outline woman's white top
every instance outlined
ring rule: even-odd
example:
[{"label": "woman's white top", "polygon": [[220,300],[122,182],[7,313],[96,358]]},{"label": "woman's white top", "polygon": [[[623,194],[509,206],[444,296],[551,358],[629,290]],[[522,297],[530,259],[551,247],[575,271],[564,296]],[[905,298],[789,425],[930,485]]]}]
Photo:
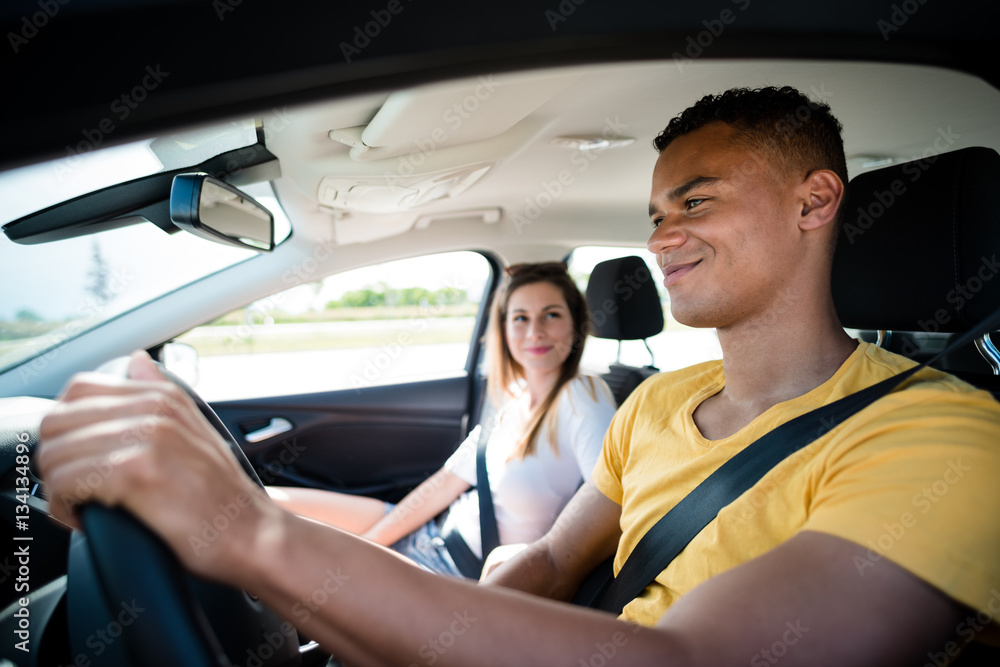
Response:
[{"label": "woman's white top", "polygon": [[[556,433],[558,452],[551,447],[547,419],[543,420],[534,454],[521,459],[508,460],[530,415],[529,396],[526,390],[502,406],[489,439],[486,457],[488,474],[501,544],[531,543],[543,536],[583,481],[589,480],[601,450],[605,434],[616,408],[612,393],[600,377],[580,376],[568,382],[559,395],[556,406],[558,412]],[[464,494],[451,505],[444,529],[457,529],[474,554],[482,558],[478,498],[474,489]],[[482,428],[479,424],[445,463],[443,467],[472,485],[476,485],[476,455]]]}]

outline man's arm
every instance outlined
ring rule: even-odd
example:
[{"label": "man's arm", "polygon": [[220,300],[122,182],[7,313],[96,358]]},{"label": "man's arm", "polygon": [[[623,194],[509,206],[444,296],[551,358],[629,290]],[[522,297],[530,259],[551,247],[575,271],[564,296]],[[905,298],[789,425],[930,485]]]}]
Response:
[{"label": "man's arm", "polygon": [[826,533],[804,531],[774,550],[707,581],[677,602],[656,626],[683,636],[694,664],[728,664],[773,665],[779,660],[782,667],[794,665],[919,665],[929,661],[928,653],[944,653],[965,613],[965,607],[886,558],[858,570],[858,562],[870,563],[870,552],[865,547]]},{"label": "man's arm", "polygon": [[[960,605],[885,558],[859,572],[854,558],[868,553],[862,546],[825,534],[806,531],[783,545],[696,588],[668,611],[655,629],[641,629],[600,612],[576,608],[494,586],[480,586],[423,572],[375,544],[282,511],[243,474],[229,449],[186,396],[151,375],[147,360],[136,362],[139,383],[87,378],[71,385],[54,411],[43,421],[38,463],[47,483],[53,514],[76,526],[71,503],[86,500],[126,507],[159,534],[192,572],[249,590],[323,646],[352,664],[518,665],[573,666],[615,656],[627,665],[775,664],[777,658],[785,666],[920,664],[928,653],[945,653],[963,613]],[[241,516],[209,546],[195,552],[188,539],[223,506],[243,497]],[[82,499],[75,495],[95,466],[110,473]]]},{"label": "man's arm", "polygon": [[[961,606],[885,558],[859,575],[854,557],[867,555],[865,548],[827,534],[806,532],[764,556],[736,568],[695,589],[665,615],[655,629],[643,629],[600,613],[494,587],[483,587],[424,573],[331,531],[325,533],[288,522],[286,538],[274,543],[275,551],[242,552],[245,557],[235,569],[257,583],[254,592],[301,627],[305,633],[346,658],[347,636],[362,653],[352,656],[391,664],[488,665],[567,667],[590,663],[598,655],[624,665],[724,665],[735,664],[796,666],[924,664],[930,654],[945,655],[963,615]],[[328,602],[309,615],[300,602],[322,587],[321,578],[337,582]]]},{"label": "man's arm", "polygon": [[500,566],[484,579],[484,583],[510,588],[557,600],[569,600],[579,587],[583,579],[601,562],[615,553],[621,534],[620,525],[621,507],[603,495],[591,482],[587,482],[572,497],[547,534]]}]

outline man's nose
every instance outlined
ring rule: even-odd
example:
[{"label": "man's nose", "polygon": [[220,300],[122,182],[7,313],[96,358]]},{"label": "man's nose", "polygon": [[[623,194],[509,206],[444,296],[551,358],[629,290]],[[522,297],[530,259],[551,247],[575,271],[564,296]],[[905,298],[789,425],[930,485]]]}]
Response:
[{"label": "man's nose", "polygon": [[683,244],[686,236],[682,229],[677,225],[670,222],[668,218],[664,218],[657,227],[654,228],[648,240],[647,245],[649,251],[655,254],[660,254]]}]

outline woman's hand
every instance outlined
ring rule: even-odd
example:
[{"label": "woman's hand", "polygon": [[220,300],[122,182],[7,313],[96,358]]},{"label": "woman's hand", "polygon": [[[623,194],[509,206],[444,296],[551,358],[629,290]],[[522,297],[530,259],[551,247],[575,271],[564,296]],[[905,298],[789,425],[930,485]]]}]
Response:
[{"label": "woman's hand", "polygon": [[384,516],[362,535],[366,539],[387,547],[404,537],[412,533],[446,509],[463,493],[469,489],[471,485],[453,473],[442,468],[405,496],[390,513]]},{"label": "woman's hand", "polygon": [[191,572],[236,584],[232,561],[246,556],[267,533],[265,525],[279,526],[281,511],[272,504],[265,493],[248,478],[227,445],[184,391],[165,378],[144,352],[132,354],[128,380],[92,373],[77,375],[66,388],[54,409],[42,420],[36,460],[46,482],[51,511],[55,518],[79,529],[76,509],[85,502],[125,507],[160,535]]}]

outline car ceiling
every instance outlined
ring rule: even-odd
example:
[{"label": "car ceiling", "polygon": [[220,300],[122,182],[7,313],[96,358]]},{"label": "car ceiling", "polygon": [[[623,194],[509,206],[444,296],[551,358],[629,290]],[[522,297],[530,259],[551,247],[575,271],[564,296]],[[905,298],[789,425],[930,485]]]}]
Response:
[{"label": "car ceiling", "polygon": [[[648,233],[645,208],[655,153],[650,142],[669,119],[703,95],[736,86],[792,85],[829,104],[845,126],[845,143],[852,177],[862,168],[866,155],[903,161],[978,144],[1000,149],[1000,125],[996,121],[1000,92],[977,77],[937,68],[898,64],[770,61],[723,61],[679,63],[669,60],[491,74],[281,110],[263,117],[268,146],[281,162],[283,176],[275,185],[279,197],[299,231],[345,244],[362,243],[408,232],[411,252],[424,245],[431,249],[462,226],[490,241],[490,248],[527,260],[527,246],[541,243],[568,248],[584,244],[643,245]],[[453,171],[471,165],[489,170],[461,193],[417,206],[407,205],[406,189],[420,173]],[[632,139],[631,145],[585,152],[557,145],[560,137]],[[330,138],[331,130],[364,147],[365,153]],[[362,194],[351,198],[352,186]]]}]

